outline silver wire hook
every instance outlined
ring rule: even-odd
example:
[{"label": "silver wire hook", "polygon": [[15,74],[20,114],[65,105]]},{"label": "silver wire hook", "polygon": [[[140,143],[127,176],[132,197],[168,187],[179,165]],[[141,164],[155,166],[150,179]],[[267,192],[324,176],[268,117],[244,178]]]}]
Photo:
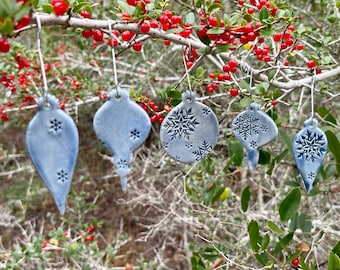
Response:
[{"label": "silver wire hook", "polygon": [[[114,86],[116,90],[116,97],[119,97],[118,88],[118,84],[116,60],[114,46],[114,44],[113,43],[111,47],[112,61],[113,66],[114,80],[115,86]],[[111,20],[109,18],[108,20],[108,24],[109,34],[111,39],[115,38],[112,32]]]},{"label": "silver wire hook", "polygon": [[[185,49],[184,47],[183,54],[183,60],[185,68],[186,75],[188,83],[188,85],[190,93],[190,100],[192,97],[192,89],[190,80],[189,71],[186,63],[185,54]],[[188,42],[188,47],[191,54],[191,44],[189,40],[187,40]]]},{"label": "silver wire hook", "polygon": [[311,117],[313,120],[314,116],[314,93],[316,85],[316,68],[314,68],[313,71],[313,75],[311,79]]},{"label": "silver wire hook", "polygon": [[39,60],[40,64],[42,77],[43,81],[44,90],[43,95],[45,100],[45,104],[48,105],[48,88],[45,69],[42,53],[41,44],[41,33],[42,31],[40,18],[38,13],[35,13],[36,17],[37,29],[36,33],[37,45]]}]

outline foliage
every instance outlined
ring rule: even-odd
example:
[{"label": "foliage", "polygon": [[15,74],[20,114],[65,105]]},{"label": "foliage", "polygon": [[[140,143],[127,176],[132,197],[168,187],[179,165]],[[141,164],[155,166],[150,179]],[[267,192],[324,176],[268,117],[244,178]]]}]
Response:
[{"label": "foliage", "polygon": [[[291,269],[297,263],[301,269],[340,269],[339,214],[340,135],[339,112],[339,24],[340,14],[338,1],[226,1],[199,0],[185,1],[150,0],[136,1],[35,0],[21,1],[1,0],[0,5],[0,70],[0,168],[1,193],[0,198],[0,269],[34,269],[57,268],[90,269],[191,269],[218,269]],[[25,151],[22,135],[36,108],[36,99],[41,96],[43,87],[35,33],[36,12],[40,12],[42,28],[41,39],[49,92],[58,97],[60,104],[77,122],[81,141],[79,159],[65,217],[59,217],[47,191],[34,171]],[[135,155],[127,194],[121,193],[116,175],[112,171],[107,152],[96,139],[92,130],[93,114],[105,100],[114,84],[111,50],[112,45],[117,56],[118,82],[130,92],[130,96],[147,111],[154,126],[148,141]],[[181,101],[181,93],[191,86],[199,99],[213,109],[220,121],[220,137],[214,151],[198,163],[186,165],[177,163],[165,155],[159,143],[159,126],[169,111]],[[292,138],[311,114],[311,80],[316,73],[314,116],[327,136],[329,147],[324,163],[311,191],[306,194],[291,152]],[[261,149],[259,164],[253,173],[248,170],[242,146],[231,132],[231,120],[254,100],[271,116],[279,128],[279,138]],[[112,21],[112,35],[108,30],[107,17]],[[64,2],[56,11],[56,2]]]}]

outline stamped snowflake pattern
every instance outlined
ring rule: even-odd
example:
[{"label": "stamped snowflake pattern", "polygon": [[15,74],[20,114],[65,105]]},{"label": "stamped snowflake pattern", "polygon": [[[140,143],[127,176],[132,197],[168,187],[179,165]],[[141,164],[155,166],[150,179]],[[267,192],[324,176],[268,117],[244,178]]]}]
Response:
[{"label": "stamped snowflake pattern", "polygon": [[250,137],[256,134],[259,134],[261,130],[260,121],[259,119],[248,112],[245,112],[236,117],[232,124],[232,128],[236,134],[240,136],[245,140]]},{"label": "stamped snowflake pattern", "polygon": [[168,148],[169,147],[169,143],[167,142],[163,142],[163,146],[164,148]]},{"label": "stamped snowflake pattern", "polygon": [[307,175],[307,178],[311,180],[314,180],[316,176],[317,175],[313,172],[309,172]]},{"label": "stamped snowflake pattern", "polygon": [[301,159],[302,158],[306,159],[308,161],[314,162],[318,159],[323,157],[327,149],[326,148],[326,140],[323,134],[322,134],[308,130],[303,134],[295,141],[296,143],[297,158]]},{"label": "stamped snowflake pattern", "polygon": [[256,141],[252,140],[250,143],[250,147],[255,148],[259,147],[258,146]]},{"label": "stamped snowflake pattern", "polygon": [[207,115],[211,113],[211,109],[208,107],[203,107],[202,111],[204,115]]},{"label": "stamped snowflake pattern", "polygon": [[261,127],[261,131],[264,133],[268,132],[268,126],[266,124],[262,124]]},{"label": "stamped snowflake pattern", "polygon": [[121,158],[117,164],[119,168],[127,168],[128,166],[128,164],[126,160],[122,159]]},{"label": "stamped snowflake pattern", "polygon": [[135,130],[130,131],[130,138],[133,138],[131,139],[136,140],[140,138],[140,133],[137,129],[133,129]]},{"label": "stamped snowflake pattern", "polygon": [[185,147],[188,148],[188,149],[193,147],[193,143],[190,141],[188,141],[185,143]]},{"label": "stamped snowflake pattern", "polygon": [[59,133],[61,131],[62,127],[62,122],[56,119],[52,119],[54,120],[50,120],[49,132],[51,132],[55,134]]},{"label": "stamped snowflake pattern", "polygon": [[185,139],[189,140],[191,134],[192,134],[199,123],[196,119],[195,115],[193,113],[191,108],[187,109],[182,108],[171,113],[164,124],[164,127],[171,140],[179,139],[177,140]]},{"label": "stamped snowflake pattern", "polygon": [[195,158],[196,161],[197,159],[197,161],[205,157],[212,149],[212,145],[206,141],[203,141],[203,142],[200,147],[196,150],[192,152],[194,154]]},{"label": "stamped snowflake pattern", "polygon": [[57,178],[59,182],[64,183],[67,181],[68,181],[68,173],[63,170],[59,170],[61,171],[57,172]]}]

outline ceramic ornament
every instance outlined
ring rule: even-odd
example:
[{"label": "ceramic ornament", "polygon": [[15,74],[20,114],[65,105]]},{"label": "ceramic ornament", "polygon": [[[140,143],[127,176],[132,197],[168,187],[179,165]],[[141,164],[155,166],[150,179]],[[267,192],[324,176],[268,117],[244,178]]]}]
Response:
[{"label": "ceramic ornament", "polygon": [[151,128],[151,123],[148,115],[138,104],[131,100],[127,91],[118,87],[110,92],[109,98],[95,114],[93,122],[94,129],[97,136],[112,155],[112,161],[120,178],[122,190],[125,192],[127,189],[127,176],[130,172],[130,168],[129,166],[133,159],[133,151],[143,144],[150,132]]},{"label": "ceramic ornament", "polygon": [[316,119],[310,118],[304,122],[304,128],[297,133],[293,141],[292,147],[295,160],[298,168],[303,179],[304,184],[306,188],[307,192],[309,192],[316,177],[322,165],[325,156],[327,151],[328,143],[327,138],[324,132],[318,127],[318,123]]},{"label": "ceramic ornament", "polygon": [[219,127],[217,119],[213,111],[207,106],[202,103],[196,101],[195,93],[191,91],[187,91],[182,94],[182,102],[174,108],[171,111],[165,118],[161,125],[160,132],[160,139],[163,147],[168,154],[174,159],[180,162],[186,163],[190,163],[198,161],[205,157],[213,149],[217,142],[219,131]]},{"label": "ceramic ornament", "polygon": [[254,170],[258,162],[259,158],[259,147],[263,146],[273,140],[278,134],[278,130],[276,125],[272,118],[262,111],[260,109],[257,103],[252,103],[246,110],[237,115],[237,117],[233,120],[232,125],[232,129],[237,139],[243,144],[246,149],[248,164],[250,170]]},{"label": "ceramic ornament", "polygon": [[38,102],[38,111],[29,123],[26,132],[26,146],[30,157],[37,171],[53,197],[62,216],[65,210],[66,201],[75,167],[78,154],[79,140],[77,127],[72,118],[59,107],[57,98],[51,95],[47,95],[47,100],[44,96]]}]

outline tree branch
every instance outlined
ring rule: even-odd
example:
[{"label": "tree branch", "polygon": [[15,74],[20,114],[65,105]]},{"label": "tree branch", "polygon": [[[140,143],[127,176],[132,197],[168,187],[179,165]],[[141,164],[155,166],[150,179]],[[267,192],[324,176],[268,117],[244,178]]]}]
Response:
[{"label": "tree branch", "polygon": [[[42,26],[57,26],[55,25],[77,28],[75,27],[97,29],[108,29],[109,20],[89,19],[65,16],[57,16],[44,13],[38,13]],[[152,29],[145,35],[148,35],[153,38],[166,39],[176,44],[185,46],[189,45],[195,48],[207,48],[209,47],[197,40],[192,38],[184,38],[177,34],[168,34],[159,29]],[[285,82],[274,80],[270,81],[270,84],[281,89],[287,89],[298,88],[311,82],[312,76],[297,80],[292,80]],[[123,31],[125,30],[132,31],[138,34],[145,34],[141,32],[138,23],[111,20],[111,28],[116,30]],[[331,70],[321,73],[316,76],[316,81],[325,80],[340,74],[340,66]],[[267,77],[262,70],[255,69],[249,66],[249,72],[256,80],[263,81],[268,81]],[[19,35],[20,33],[29,29],[36,28],[34,24],[14,32],[14,35]],[[224,60],[227,60],[231,58],[231,53],[223,53]],[[37,15],[38,14],[33,14],[33,22]],[[235,59],[241,66],[242,61]]]}]

